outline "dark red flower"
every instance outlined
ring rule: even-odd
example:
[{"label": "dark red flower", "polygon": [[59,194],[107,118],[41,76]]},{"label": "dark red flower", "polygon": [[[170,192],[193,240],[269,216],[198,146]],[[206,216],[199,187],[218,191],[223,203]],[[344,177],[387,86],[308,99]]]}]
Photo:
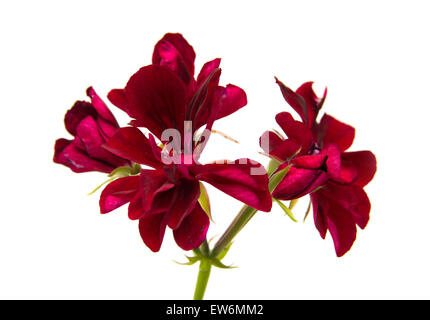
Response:
[{"label": "dark red flower", "polygon": [[115,105],[125,111],[134,119],[131,125],[145,127],[161,140],[163,132],[167,129],[176,129],[183,138],[185,134],[184,121],[192,121],[191,136],[204,125],[210,131],[215,120],[229,115],[246,105],[247,101],[246,94],[241,88],[230,84],[224,87],[218,85],[221,72],[220,65],[220,59],[215,59],[205,64],[196,79],[194,79],[194,66],[195,54],[193,49],[180,34],[167,34],[156,44],[153,55],[153,64],[142,68],[131,77],[124,89],[114,89],[108,95],[109,100]]},{"label": "dark red flower", "polygon": [[261,169],[261,165],[248,159],[241,159],[231,163],[227,162],[202,165],[194,161],[190,164],[164,164],[161,160],[161,149],[157,146],[153,136],[149,134],[149,140],[138,128],[132,127],[120,128],[115,135],[106,143],[105,148],[116,155],[137,163],[152,167],[154,170],[142,170],[139,176],[133,176],[118,179],[108,185],[101,194],[100,201],[101,213],[107,213],[129,202],[128,213],[130,219],[139,219],[139,231],[144,242],[154,253],[160,249],[163,239],[166,227],[172,228],[177,243],[183,250],[188,250],[198,247],[205,238],[209,223],[209,219],[198,202],[200,191],[199,181],[205,181],[231,196],[259,210],[270,211],[272,202],[268,187],[268,178],[266,174],[252,175],[250,170],[257,168]]},{"label": "dark red flower", "polygon": [[350,249],[356,237],[356,225],[363,229],[369,220],[370,202],[363,188],[371,181],[376,171],[376,158],[370,151],[344,152],[352,145],[355,134],[355,129],[326,114],[322,118],[319,123],[315,121],[325,99],[326,90],[322,98],[318,98],[312,88],[312,82],[305,83],[295,92],[276,79],[278,84],[285,99],[301,117],[302,122],[294,120],[290,113],[282,112],[276,116],[276,120],[289,139],[285,139],[277,133],[269,131],[264,133],[260,141],[262,149],[283,163],[279,169],[291,164],[290,169],[285,177],[273,192],[273,197],[282,200],[291,200],[310,194],[313,208],[314,222],[323,239],[326,235],[328,229],[333,239],[337,255],[342,256]]},{"label": "dark red flower", "polygon": [[73,171],[78,173],[92,171],[98,171],[108,173],[112,172],[116,168],[121,166],[130,165],[129,161],[113,154],[102,147],[103,144],[112,137],[119,127],[116,120],[108,108],[95,92],[92,87],[87,89],[87,95],[91,98],[91,102],[81,101],[77,101],[70,110],[66,113],[64,122],[67,130],[70,134],[74,136],[74,140],[58,139],[55,144],[54,162],[65,165]]}]

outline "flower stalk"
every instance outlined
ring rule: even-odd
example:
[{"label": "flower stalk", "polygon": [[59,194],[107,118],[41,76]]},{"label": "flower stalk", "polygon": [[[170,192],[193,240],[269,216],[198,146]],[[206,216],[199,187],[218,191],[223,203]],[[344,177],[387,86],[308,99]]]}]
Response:
[{"label": "flower stalk", "polygon": [[[254,216],[258,210],[245,204],[230,225],[217,242],[212,250],[209,249],[207,241],[205,240],[195,253],[201,256],[198,276],[194,296],[194,300],[199,300],[203,299],[209,278],[212,265],[215,261],[222,260],[226,251],[236,236]],[[270,176],[269,183],[269,191],[272,192],[289,171],[289,166],[277,172],[275,171],[279,165],[279,162],[272,160],[269,164],[267,172]]]},{"label": "flower stalk", "polygon": [[208,259],[202,259],[200,262],[198,276],[193,299],[196,300],[202,300],[204,297],[210,274],[212,265],[211,261]]}]

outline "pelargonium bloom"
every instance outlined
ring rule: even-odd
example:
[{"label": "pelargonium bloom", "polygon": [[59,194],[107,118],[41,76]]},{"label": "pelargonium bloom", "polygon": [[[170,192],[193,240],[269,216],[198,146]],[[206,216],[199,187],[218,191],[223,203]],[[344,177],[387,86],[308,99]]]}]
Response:
[{"label": "pelargonium bloom", "polygon": [[190,250],[198,247],[205,239],[209,224],[209,218],[199,204],[200,188],[199,181],[205,181],[229,195],[259,210],[270,211],[272,203],[270,194],[268,190],[268,178],[266,174],[260,175],[250,175],[252,168],[258,168],[262,166],[248,159],[242,159],[234,162],[216,163],[203,165],[196,162],[189,164],[164,164],[161,160],[162,149],[158,147],[153,136],[149,134],[149,140],[138,128],[132,127],[120,129],[104,147],[111,152],[134,162],[154,168],[141,170],[140,175],[121,178],[110,183],[103,191],[100,198],[100,207],[101,213],[107,213],[129,202],[128,211],[129,218],[133,220],[139,219],[139,230],[143,241],[152,251],[156,252],[160,249],[167,226],[173,230],[175,240],[180,247],[185,250]]},{"label": "pelargonium bloom", "polygon": [[355,128],[341,122],[325,113],[320,122],[315,121],[325,99],[326,90],[322,98],[318,98],[312,88],[312,82],[305,83],[294,92],[277,79],[278,84],[285,99],[301,117],[302,121],[297,121],[287,112],[282,112],[276,116],[276,120],[289,139],[285,139],[277,133],[269,131],[264,133],[261,139],[261,144],[265,152],[282,162],[280,168],[291,165],[290,169],[284,179],[273,192],[273,197],[282,200],[291,200],[310,194],[313,209],[314,223],[323,239],[326,235],[328,229],[333,239],[337,255],[342,256],[350,249],[356,238],[356,224],[363,230],[368,223],[371,204],[363,188],[371,181],[376,171],[376,159],[372,152],[368,151],[349,152],[345,151],[352,145],[355,134]]},{"label": "pelargonium bloom", "polygon": [[129,161],[113,154],[102,147],[102,145],[111,138],[119,127],[115,118],[104,102],[100,98],[91,86],[87,90],[87,94],[90,98],[92,102],[82,101],[77,101],[70,110],[67,111],[64,121],[67,131],[75,138],[71,140],[61,138],[55,142],[54,162],[65,165],[73,171],[77,173],[92,171],[98,171],[108,173],[121,166],[130,165]]},{"label": "pelargonium bloom", "polygon": [[[209,219],[198,202],[200,194],[200,181],[205,181],[231,196],[261,211],[270,211],[272,203],[268,187],[268,179],[266,174],[252,175],[252,170],[262,166],[248,159],[241,159],[235,162],[216,163],[203,165],[197,161],[206,141],[194,141],[194,133],[203,126],[209,131],[215,121],[232,113],[246,105],[246,93],[240,88],[231,84],[224,87],[218,85],[221,72],[219,68],[220,59],[212,60],[204,65],[198,77],[194,80],[194,64],[195,54],[193,49],[180,34],[167,34],[156,44],[153,55],[153,64],[142,68],[131,77],[124,89],[113,89],[108,96],[111,102],[126,112],[134,119],[131,123],[134,127],[122,128],[106,143],[105,148],[116,155],[153,168],[148,170],[142,170],[139,176],[121,178],[109,184],[102,193],[100,200],[101,213],[107,213],[129,202],[128,211],[130,219],[139,219],[139,231],[144,242],[154,253],[160,249],[167,226],[172,229],[177,243],[184,251],[198,247],[205,238],[209,223]],[[163,142],[167,142],[163,134],[172,129],[176,130],[184,141],[191,143],[191,158],[182,145],[169,153],[177,160],[170,164],[162,160],[162,151],[157,144],[152,134]],[[137,127],[144,127],[150,131],[149,140]]]},{"label": "pelargonium bloom", "polygon": [[220,65],[220,59],[215,59],[204,64],[198,76],[194,80],[194,68],[195,52],[181,34],[167,34],[156,44],[153,55],[153,64],[142,68],[131,77],[124,89],[114,89],[107,95],[112,103],[129,114],[135,120],[130,123],[135,126],[145,127],[162,141],[162,133],[167,129],[177,129],[181,136],[185,136],[184,121],[192,122],[191,135],[204,125],[210,131],[215,120],[222,118],[231,114],[246,105],[247,101],[245,92],[241,88],[230,84],[225,87],[218,85],[221,72]]}]

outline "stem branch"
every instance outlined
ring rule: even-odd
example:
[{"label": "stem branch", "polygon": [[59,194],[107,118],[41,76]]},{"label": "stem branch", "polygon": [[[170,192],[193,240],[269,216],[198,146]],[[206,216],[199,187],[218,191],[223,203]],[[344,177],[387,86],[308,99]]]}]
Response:
[{"label": "stem branch", "polygon": [[198,276],[195,290],[194,295],[194,300],[202,300],[204,296],[205,292],[208,282],[211,270],[212,265],[210,261],[207,259],[202,259],[200,263]]}]

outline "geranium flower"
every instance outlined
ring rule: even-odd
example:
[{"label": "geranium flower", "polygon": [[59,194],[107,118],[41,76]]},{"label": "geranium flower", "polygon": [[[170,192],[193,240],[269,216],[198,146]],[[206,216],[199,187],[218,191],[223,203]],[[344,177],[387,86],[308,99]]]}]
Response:
[{"label": "geranium flower", "polygon": [[193,49],[181,34],[167,34],[156,44],[153,55],[153,64],[142,68],[132,76],[124,89],[114,89],[108,95],[109,100],[115,105],[126,112],[135,120],[130,123],[135,126],[145,127],[162,141],[162,133],[167,129],[176,129],[184,137],[184,121],[192,121],[191,138],[196,131],[204,125],[210,131],[215,120],[222,118],[231,114],[247,104],[246,94],[241,88],[230,84],[224,87],[218,85],[221,72],[220,65],[220,59],[215,59],[204,64],[198,76],[194,80],[194,66],[195,54]]},{"label": "geranium flower", "polygon": [[116,120],[106,105],[96,93],[92,87],[87,88],[87,95],[91,98],[91,102],[81,101],[77,101],[70,110],[67,111],[64,121],[67,130],[74,138],[73,140],[61,139],[56,140],[54,156],[54,162],[65,165],[73,171],[78,173],[92,171],[98,171],[108,173],[121,166],[130,165],[129,161],[123,158],[117,156],[102,148],[102,145],[114,135],[119,126]]},{"label": "geranium flower", "polygon": [[318,98],[312,88],[312,82],[305,83],[295,93],[278,80],[278,84],[285,99],[301,117],[302,122],[294,120],[289,112],[282,112],[276,116],[276,120],[289,139],[285,139],[277,133],[269,131],[264,133],[260,141],[264,151],[268,153],[283,163],[280,168],[291,165],[290,169],[284,179],[273,192],[273,197],[282,200],[291,200],[310,194],[312,205],[315,225],[323,239],[326,235],[328,229],[333,239],[337,255],[342,256],[350,249],[356,238],[356,225],[364,229],[368,222],[371,205],[363,187],[371,181],[376,171],[376,159],[371,151],[345,152],[352,145],[355,134],[354,128],[337,120],[326,113],[318,124],[316,120],[318,113],[321,108],[326,96],[326,90],[322,98]]},{"label": "geranium flower", "polygon": [[189,164],[174,164],[166,165],[161,160],[161,149],[157,146],[154,137],[149,134],[149,139],[136,127],[127,127],[119,130],[105,146],[107,150],[119,156],[140,164],[151,167],[155,170],[141,170],[140,176],[132,176],[118,179],[108,185],[103,191],[100,198],[100,207],[101,213],[107,213],[129,202],[128,213],[130,219],[139,219],[139,231],[144,242],[152,251],[156,252],[160,249],[167,226],[173,230],[175,240],[182,249],[187,250],[197,248],[205,239],[210,220],[198,202],[200,194],[200,186],[199,181],[205,181],[229,195],[259,210],[270,211],[272,203],[270,194],[268,190],[268,175],[250,175],[251,170],[257,168],[261,169],[261,165],[249,159],[241,159],[231,163],[216,163],[203,165],[196,162]]},{"label": "geranium flower", "polygon": [[[144,243],[154,252],[159,251],[162,243],[166,227],[172,228],[177,244],[184,250],[196,249],[205,238],[209,223],[208,217],[201,207],[198,201],[200,194],[200,181],[205,181],[231,196],[259,210],[270,211],[272,203],[268,187],[268,178],[266,174],[252,175],[252,170],[262,166],[248,159],[240,159],[233,163],[227,162],[202,165],[198,162],[198,158],[209,135],[202,141],[194,141],[195,132],[204,125],[209,133],[215,120],[225,117],[247,104],[246,93],[240,88],[231,84],[224,87],[218,85],[221,69],[219,69],[220,59],[213,60],[205,64],[196,79],[194,79],[194,64],[195,54],[193,49],[180,34],[167,34],[156,44],[153,55],[153,64],[142,68],[131,77],[124,89],[114,89],[107,95],[112,103],[128,113],[134,120],[130,123],[136,127],[121,128],[105,146],[107,150],[121,157],[154,168],[147,170],[142,170],[139,176],[121,178],[109,184],[102,193],[100,200],[101,213],[107,213],[128,202],[129,219],[139,219],[139,230]],[[163,142],[169,142],[163,134],[172,129],[176,130],[184,143],[167,152],[176,160],[172,163],[164,161],[162,149],[158,147],[152,134]],[[150,131],[149,140],[137,127],[144,127]],[[186,144],[190,145],[189,155],[187,152]]]}]

